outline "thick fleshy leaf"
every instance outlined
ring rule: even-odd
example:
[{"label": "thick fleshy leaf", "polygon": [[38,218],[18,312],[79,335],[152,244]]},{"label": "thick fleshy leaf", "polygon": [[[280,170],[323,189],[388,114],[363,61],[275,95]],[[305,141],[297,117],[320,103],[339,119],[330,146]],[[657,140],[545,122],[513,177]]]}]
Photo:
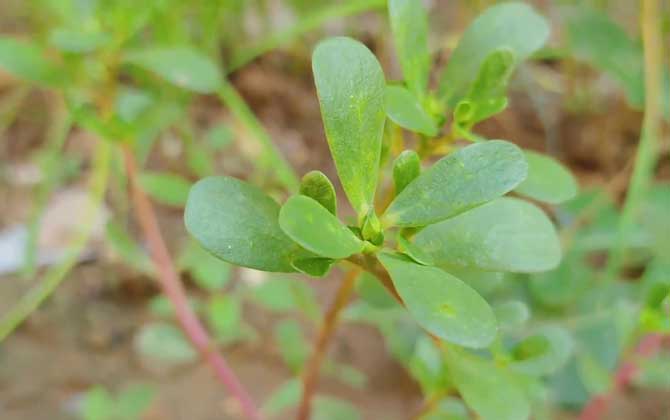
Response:
[{"label": "thick fleshy leaf", "polygon": [[434,265],[432,257],[428,254],[421,248],[415,245],[406,238],[400,234],[397,236],[397,240],[400,251],[406,255],[419,264],[424,265]]},{"label": "thick fleshy leaf", "polygon": [[431,255],[437,265],[471,267],[493,271],[526,272],[536,272],[549,270],[557,266],[561,257],[561,248],[554,226],[544,213],[537,207],[527,202],[517,199],[504,197],[469,211],[449,220],[427,227],[416,235],[415,244]]},{"label": "thick fleshy leaf", "polygon": [[520,148],[506,141],[493,140],[465,147],[441,159],[412,182],[400,193],[390,205],[382,219],[382,223],[386,226],[418,227],[435,223],[450,218],[509,192],[525,179],[527,171],[527,164]]},{"label": "thick fleshy leaf", "polygon": [[431,116],[426,112],[416,97],[408,90],[401,86],[389,85],[386,89],[386,113],[390,119],[401,127],[432,137],[437,136],[438,128]]},{"label": "thick fleshy leaf", "polygon": [[534,11],[530,6],[519,2],[510,2],[491,7],[474,20],[463,35],[458,45],[451,55],[449,62],[441,78],[439,92],[440,96],[448,106],[453,107],[466,95],[482,64],[487,56],[501,47],[509,48],[514,54],[517,63],[521,62],[545,43],[549,34],[549,28],[545,19]]},{"label": "thick fleshy leaf", "polygon": [[337,205],[335,189],[328,177],[323,172],[316,170],[309,172],[302,177],[300,188],[300,194],[310,197],[318,202],[334,215],[337,215]]},{"label": "thick fleshy leaf", "polygon": [[60,68],[46,58],[45,52],[35,45],[26,42],[22,42],[9,37],[0,36],[0,69],[5,71],[17,78],[49,86],[53,86],[62,80],[62,73]]},{"label": "thick fleshy leaf", "polygon": [[393,163],[393,178],[396,195],[401,193],[407,185],[420,175],[421,169],[421,165],[420,158],[414,150],[405,150],[399,154]]},{"label": "thick fleshy leaf", "polygon": [[483,420],[526,420],[530,414],[530,406],[521,387],[515,382],[512,375],[492,362],[456,349],[449,349],[445,354],[451,378],[468,406],[474,410]]},{"label": "thick fleshy leaf", "polygon": [[296,259],[292,261],[292,266],[298,271],[313,277],[323,277],[327,275],[335,261],[329,258],[314,257],[312,258],[308,258]]},{"label": "thick fleshy leaf", "polygon": [[362,272],[359,276],[356,285],[356,292],[358,296],[371,306],[382,309],[387,308],[397,307],[398,303],[389,292],[374,275],[367,272]]},{"label": "thick fleshy leaf", "polygon": [[384,74],[375,56],[360,42],[344,37],[337,37],[321,42],[314,51],[312,61],[313,71],[328,143],[343,187],[350,202],[360,218],[372,207],[377,181],[385,116],[384,105],[385,85]]},{"label": "thick fleshy leaf", "polygon": [[578,191],[577,182],[568,169],[551,157],[538,153],[526,150],[524,152],[528,165],[528,176],[514,191],[518,193],[547,203],[556,204],[569,200],[575,197]]},{"label": "thick fleshy leaf", "polygon": [[555,326],[546,326],[515,345],[512,351],[515,361],[510,364],[510,368],[515,371],[533,376],[550,374],[563,367],[572,354],[574,347],[574,342],[571,336],[565,329]]},{"label": "thick fleshy leaf", "polygon": [[324,207],[312,198],[298,194],[288,199],[281,209],[279,215],[279,224],[282,230],[291,238],[306,249],[326,258],[341,259],[359,252],[363,249],[363,242],[355,236],[353,232]]},{"label": "thick fleshy leaf", "polygon": [[523,301],[513,300],[494,305],[493,309],[501,329],[514,329],[519,328],[524,325],[530,316],[530,311],[528,307]]},{"label": "thick fleshy leaf", "polygon": [[426,11],[423,6],[421,0],[389,0],[388,5],[389,15],[395,46],[406,83],[410,90],[419,98],[425,95],[428,83],[431,61],[428,45],[428,20]]},{"label": "thick fleshy leaf", "polygon": [[191,189],[185,211],[185,222],[187,230],[198,240],[203,247],[218,257],[231,263],[264,271],[287,272],[295,271],[291,264],[292,259],[309,255],[287,236],[278,225],[279,206],[275,201],[258,188],[234,178],[221,176],[204,178],[195,184]]},{"label": "thick fleshy leaf", "polygon": [[379,260],[389,273],[396,288],[407,308],[418,324],[434,335],[449,342],[468,347],[479,348],[488,346],[496,336],[497,326],[494,314],[487,302],[476,292],[463,282],[438,268],[420,265],[399,254],[383,253],[379,255]]},{"label": "thick fleshy leaf", "polygon": [[128,52],[124,57],[124,61],[156,74],[162,78],[175,85],[188,90],[199,93],[212,93],[218,89],[222,81],[219,70],[214,62],[205,55],[198,51],[189,47],[153,47]]},{"label": "thick fleshy leaf", "polygon": [[507,106],[506,88],[514,65],[514,53],[508,48],[501,48],[494,51],[486,57],[480,68],[479,73],[465,99],[461,100],[456,107],[454,114],[456,122],[467,129],[471,128],[474,124],[500,112]]}]

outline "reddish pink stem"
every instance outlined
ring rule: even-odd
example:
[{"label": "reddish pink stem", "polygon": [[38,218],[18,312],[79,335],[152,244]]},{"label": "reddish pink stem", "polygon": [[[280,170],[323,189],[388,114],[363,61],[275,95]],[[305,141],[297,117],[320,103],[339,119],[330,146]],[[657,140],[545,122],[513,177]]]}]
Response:
[{"label": "reddish pink stem", "polygon": [[218,353],[207,332],[189,305],[186,296],[185,290],[173,265],[171,257],[163,239],[154,210],[148,198],[137,182],[137,167],[134,157],[128,148],[123,148],[124,158],[127,171],[132,187],[132,200],[135,208],[135,212],[150,250],[152,260],[158,273],[158,277],[162,290],[174,306],[177,318],[182,328],[191,342],[213,369],[217,377],[227,388],[233,397],[237,399],[246,418],[253,420],[259,420],[261,417],[248,393],[223,357]]},{"label": "reddish pink stem", "polygon": [[579,420],[600,420],[606,413],[609,405],[616,393],[620,392],[630,384],[640,369],[635,360],[641,358],[648,358],[657,353],[663,343],[665,337],[661,334],[649,334],[642,339],[634,352],[628,360],[624,361],[615,374],[613,384],[611,390],[605,394],[594,396],[583,409],[579,416]]}]

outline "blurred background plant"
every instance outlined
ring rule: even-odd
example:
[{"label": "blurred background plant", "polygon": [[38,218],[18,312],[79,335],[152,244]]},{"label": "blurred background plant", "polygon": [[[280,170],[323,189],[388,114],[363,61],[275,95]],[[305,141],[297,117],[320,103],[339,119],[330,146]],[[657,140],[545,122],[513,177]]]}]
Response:
[{"label": "blurred background plant", "polygon": [[[245,405],[215,384],[179,325],[183,320],[171,304],[180,294],[161,294],[150,278],[163,278],[165,266],[173,266],[185,283],[188,307],[200,317],[266,417],[285,418],[301,398],[300,376],[336,285],[328,279],[308,282],[294,275],[274,275],[233,267],[211,256],[186,236],[180,216],[191,182],[202,176],[224,173],[244,178],[280,199],[297,190],[298,174],[317,166],[336,179],[324,139],[309,63],[314,44],[325,35],[345,34],[364,41],[376,54],[390,78],[401,79],[384,1],[154,0],[145,2],[78,0],[3,1],[0,8],[0,246],[0,414],[6,419],[71,418],[99,419],[240,417]],[[535,2],[552,27],[550,41],[519,67],[510,82],[508,109],[471,129],[478,136],[508,139],[561,160],[578,176],[580,195],[564,204],[542,204],[559,227],[565,259],[556,270],[540,274],[483,275],[468,282],[493,304],[506,341],[499,344],[519,360],[533,359],[519,369],[541,373],[542,379],[521,384],[537,418],[663,418],[668,415],[670,304],[670,158],[667,125],[670,103],[667,49],[670,32],[669,4],[655,1]],[[314,405],[314,419],[395,418],[473,419],[451,384],[449,371],[434,344],[376,282],[362,274],[323,368],[325,377]],[[436,64],[447,62],[467,24],[495,1],[424,2],[430,17],[429,47]],[[139,209],[143,201],[126,193],[131,182],[155,203],[161,231],[173,259],[150,256],[157,239]],[[488,376],[487,367],[473,366],[473,376]]]}]

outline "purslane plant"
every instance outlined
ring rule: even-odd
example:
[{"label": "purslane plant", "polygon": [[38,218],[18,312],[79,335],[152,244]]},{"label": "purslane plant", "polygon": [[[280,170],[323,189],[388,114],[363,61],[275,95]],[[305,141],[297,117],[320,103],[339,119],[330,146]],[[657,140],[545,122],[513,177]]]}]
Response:
[{"label": "purslane plant", "polygon": [[[445,360],[455,385],[464,400],[485,418],[519,419],[528,417],[529,404],[506,365],[516,363],[515,372],[541,375],[547,371],[545,364],[560,364],[571,344],[562,331],[548,330],[519,343],[517,358],[501,367],[465,349],[491,349],[491,353],[500,355],[496,315],[487,301],[467,281],[472,276],[500,272],[531,273],[554,269],[561,259],[561,247],[553,224],[537,206],[506,194],[512,192],[555,204],[575,196],[576,184],[570,174],[553,159],[534,152],[525,152],[508,141],[484,139],[471,132],[475,124],[503,110],[507,106],[506,87],[514,66],[544,44],[549,30],[544,20],[525,4],[510,3],[489,9],[471,24],[453,53],[436,91],[428,90],[431,59],[427,43],[427,17],[419,1],[390,0],[389,15],[405,81],[387,84],[382,68],[368,47],[351,38],[337,37],[323,41],[313,50],[312,65],[326,136],[343,190],[356,216],[350,224],[338,218],[336,191],[327,176],[317,170],[306,174],[297,193],[281,205],[252,184],[228,176],[205,177],[191,188],[185,212],[186,229],[212,254],[233,264],[271,272],[301,272],[314,277],[324,277],[333,266],[346,261],[374,274],[426,332],[450,346]],[[387,207],[377,192],[383,184],[389,136],[385,136],[386,117],[399,126],[418,134],[419,150],[403,150],[392,163],[393,197]],[[421,160],[446,143],[453,151],[423,170]],[[487,372],[490,381],[478,384],[473,376]],[[457,147],[456,138],[476,141],[469,146]],[[441,128],[450,118],[452,129],[440,137]],[[502,399],[485,397],[497,387]]]}]

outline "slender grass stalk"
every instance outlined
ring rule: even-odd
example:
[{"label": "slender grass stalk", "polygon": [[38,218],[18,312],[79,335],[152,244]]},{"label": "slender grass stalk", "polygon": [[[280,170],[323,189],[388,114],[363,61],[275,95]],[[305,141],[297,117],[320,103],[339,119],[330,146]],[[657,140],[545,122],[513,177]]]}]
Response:
[{"label": "slender grass stalk", "polygon": [[63,260],[57,265],[49,269],[42,280],[30,289],[8,313],[4,315],[0,321],[0,342],[9,335],[35,310],[48,298],[61,283],[76,264],[91,236],[94,224],[93,222],[100,209],[104,198],[109,177],[110,145],[106,140],[98,143],[89,189],[90,201],[82,217],[80,225],[81,229],[66,251]]},{"label": "slender grass stalk", "polygon": [[622,265],[625,255],[626,241],[634,227],[637,211],[645,197],[653,177],[655,164],[656,164],[662,114],[661,100],[662,84],[663,52],[660,25],[661,16],[658,0],[643,0],[641,4],[641,23],[644,51],[645,101],[645,110],[640,141],[637,152],[633,173],[619,223],[617,238],[610,252],[605,274],[607,280],[614,279]]},{"label": "slender grass stalk", "polygon": [[262,149],[260,165],[264,169],[272,168],[276,173],[281,184],[289,190],[296,191],[299,185],[299,180],[293,169],[283,156],[271,139],[269,135],[258,119],[234,87],[225,79],[218,91],[218,96],[225,105],[229,107],[234,116],[238,119],[259,143]]},{"label": "slender grass stalk", "polygon": [[163,238],[152,204],[138,182],[138,171],[135,159],[130,149],[126,145],[123,150],[125,163],[132,190],[132,201],[137,219],[150,250],[151,257],[156,269],[157,277],[164,294],[171,302],[175,310],[176,317],[187,336],[204,359],[209,363],[217,377],[226,387],[230,393],[239,403],[244,416],[251,420],[259,420],[261,417],[250,396],[221,354],[216,350],[215,345],[192,309],[188,302],[185,291]]},{"label": "slender grass stalk", "polygon": [[256,58],[285,44],[297,38],[302,35],[315,29],[332,20],[358,14],[374,9],[385,7],[387,0],[352,0],[346,3],[338,3],[318,10],[300,20],[289,28],[271,34],[267,37],[259,41],[253,46],[240,50],[232,59],[227,69],[228,73],[231,73],[245,65]]}]

